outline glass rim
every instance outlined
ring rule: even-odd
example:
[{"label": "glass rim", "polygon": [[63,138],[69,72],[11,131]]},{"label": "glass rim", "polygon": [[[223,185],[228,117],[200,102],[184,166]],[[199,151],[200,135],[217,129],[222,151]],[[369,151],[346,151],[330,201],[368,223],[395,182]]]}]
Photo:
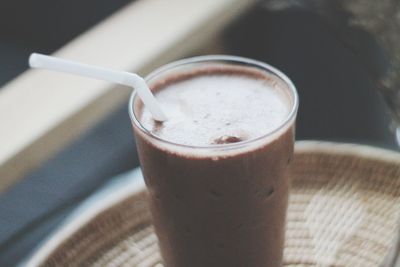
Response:
[{"label": "glass rim", "polygon": [[137,94],[135,90],[131,93],[128,106],[129,114],[131,120],[134,124],[135,127],[148,137],[162,143],[178,147],[193,149],[229,149],[240,148],[272,136],[284,128],[296,117],[299,103],[299,97],[295,86],[291,80],[282,72],[276,68],[266,63],[256,60],[239,56],[225,55],[207,55],[203,56],[199,56],[187,58],[171,62],[156,69],[143,78],[148,82],[160,74],[171,69],[191,64],[213,62],[224,62],[229,63],[244,64],[255,67],[259,69],[267,72],[276,76],[284,82],[288,87],[293,99],[290,111],[284,120],[274,129],[256,138],[234,143],[209,145],[201,146],[181,144],[163,139],[153,134],[141,124],[134,111],[134,107],[133,107]]}]

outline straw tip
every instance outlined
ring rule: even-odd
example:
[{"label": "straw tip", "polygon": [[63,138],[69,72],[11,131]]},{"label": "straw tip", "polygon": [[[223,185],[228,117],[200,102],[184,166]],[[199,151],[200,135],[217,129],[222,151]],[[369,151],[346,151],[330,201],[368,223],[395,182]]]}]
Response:
[{"label": "straw tip", "polygon": [[39,65],[38,54],[36,53],[32,53],[29,57],[29,65],[31,68],[38,67]]}]

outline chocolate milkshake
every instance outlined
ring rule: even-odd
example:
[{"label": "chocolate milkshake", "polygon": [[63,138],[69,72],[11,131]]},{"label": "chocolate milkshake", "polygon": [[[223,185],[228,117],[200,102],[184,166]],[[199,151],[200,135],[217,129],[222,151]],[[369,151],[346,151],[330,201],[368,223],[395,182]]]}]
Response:
[{"label": "chocolate milkshake", "polygon": [[139,99],[132,97],[130,107],[142,170],[149,193],[150,208],[165,267],[264,267],[281,266],[284,241],[285,223],[289,183],[286,171],[293,152],[294,134],[294,123],[297,106],[297,97],[293,85],[283,74],[262,63],[235,57],[201,57],[173,64],[158,71],[146,79],[169,119],[162,123],[154,121]]}]

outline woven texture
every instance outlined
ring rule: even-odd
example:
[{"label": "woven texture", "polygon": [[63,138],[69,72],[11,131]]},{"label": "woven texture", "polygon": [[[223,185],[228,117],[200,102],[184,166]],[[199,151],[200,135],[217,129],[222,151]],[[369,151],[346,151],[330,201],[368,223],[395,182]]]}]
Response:
[{"label": "woven texture", "polygon": [[[328,150],[325,145],[325,150],[296,151],[291,170],[292,186],[289,205],[284,266],[379,266],[389,251],[394,239],[400,216],[400,161],[383,159]],[[95,218],[78,229],[75,233],[52,250],[49,256],[39,266],[162,266],[156,238],[151,225],[149,212],[146,207],[145,192],[132,195],[98,214]]]}]

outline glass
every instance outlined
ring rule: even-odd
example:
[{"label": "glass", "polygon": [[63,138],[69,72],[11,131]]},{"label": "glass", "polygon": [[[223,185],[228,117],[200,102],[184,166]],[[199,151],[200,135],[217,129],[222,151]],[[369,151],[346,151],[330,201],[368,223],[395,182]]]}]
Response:
[{"label": "glass", "polygon": [[287,171],[293,152],[294,142],[294,127],[298,104],[297,92],[292,82],[280,71],[264,63],[245,58],[230,56],[202,56],[174,62],[156,70],[145,78],[151,88],[154,83],[184,72],[192,71],[214,65],[235,66],[256,70],[274,78],[290,103],[290,111],[282,123],[273,130],[258,138],[235,143],[204,146],[191,146],[174,143],[156,136],[142,126],[138,118],[138,113],[141,102],[133,92],[130,100],[129,111],[132,122],[144,178],[149,194],[149,204],[164,263],[166,267],[227,266],[281,266],[282,261],[289,182]]}]

